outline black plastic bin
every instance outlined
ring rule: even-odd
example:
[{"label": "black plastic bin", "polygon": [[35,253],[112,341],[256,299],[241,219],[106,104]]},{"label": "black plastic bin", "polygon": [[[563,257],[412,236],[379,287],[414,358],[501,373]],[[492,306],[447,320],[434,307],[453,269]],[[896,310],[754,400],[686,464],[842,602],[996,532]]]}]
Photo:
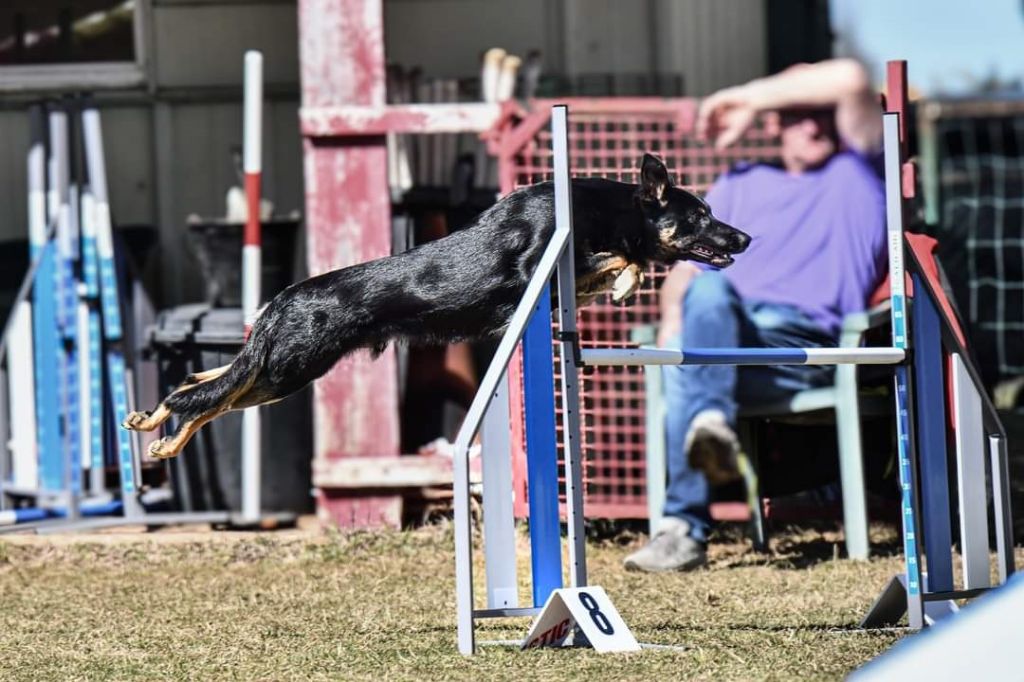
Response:
[{"label": "black plastic bin", "polygon": [[[239,223],[192,218],[188,226],[191,245],[204,279],[206,302],[218,307],[239,307],[242,301],[241,262],[244,226]],[[261,272],[261,290],[264,302],[295,281],[300,223],[297,218],[277,218],[261,222],[262,257]]]},{"label": "black plastic bin", "polygon": [[[156,356],[163,395],[175,388],[188,374],[229,364],[243,343],[243,316],[240,308],[212,308],[206,304],[188,304],[162,311],[149,334],[149,348]],[[262,511],[304,513],[312,510],[311,484],[312,424],[311,414],[312,388],[308,388],[279,403],[261,407],[262,449],[261,501]],[[171,474],[177,506],[183,511],[241,510],[241,446],[242,412],[231,412],[204,426],[178,457],[171,460]]]}]

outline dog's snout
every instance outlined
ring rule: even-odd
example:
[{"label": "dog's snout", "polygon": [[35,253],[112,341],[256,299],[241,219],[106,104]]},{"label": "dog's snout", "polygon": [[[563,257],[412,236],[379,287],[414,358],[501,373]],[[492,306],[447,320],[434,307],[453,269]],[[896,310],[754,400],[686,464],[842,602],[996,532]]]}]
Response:
[{"label": "dog's snout", "polygon": [[735,246],[734,253],[742,253],[749,246],[751,239],[750,235],[734,228],[732,228],[734,231],[733,239]]},{"label": "dog's snout", "polygon": [[748,247],[751,240],[749,235],[721,221],[715,220],[713,226],[713,233],[712,238],[724,249],[731,253],[741,253]]}]

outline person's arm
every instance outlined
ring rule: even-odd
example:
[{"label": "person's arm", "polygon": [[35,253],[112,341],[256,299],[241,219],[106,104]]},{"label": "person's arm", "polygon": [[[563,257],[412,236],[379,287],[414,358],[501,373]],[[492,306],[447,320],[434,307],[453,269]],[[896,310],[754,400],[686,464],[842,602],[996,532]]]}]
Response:
[{"label": "person's arm", "polygon": [[835,59],[814,64],[798,65],[772,76],[753,80],[746,84],[717,91],[702,102],[696,124],[697,136],[714,140],[716,148],[725,148],[737,141],[762,112],[797,107],[835,107],[837,130],[842,140],[863,154],[876,151],[881,147],[882,119],[878,95],[872,90],[869,76],[861,64],[853,59]]},{"label": "person's arm", "polygon": [[689,261],[680,261],[673,266],[658,291],[660,316],[656,342],[658,347],[667,347],[672,338],[681,334],[682,329],[682,310],[683,300],[687,289],[694,278],[700,275],[702,271],[693,263]]}]

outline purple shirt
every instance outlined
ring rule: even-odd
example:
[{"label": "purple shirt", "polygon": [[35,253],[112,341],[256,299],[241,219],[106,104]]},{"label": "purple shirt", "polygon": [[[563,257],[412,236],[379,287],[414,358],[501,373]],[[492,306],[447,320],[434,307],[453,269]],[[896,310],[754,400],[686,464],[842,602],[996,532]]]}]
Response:
[{"label": "purple shirt", "polygon": [[887,271],[887,244],[884,189],[879,173],[869,159],[850,151],[836,153],[823,167],[795,176],[780,168],[761,164],[737,168],[721,176],[706,196],[715,216],[752,236],[750,247],[722,271],[744,300],[789,304],[799,309],[832,335],[837,337],[843,315],[862,310]]}]

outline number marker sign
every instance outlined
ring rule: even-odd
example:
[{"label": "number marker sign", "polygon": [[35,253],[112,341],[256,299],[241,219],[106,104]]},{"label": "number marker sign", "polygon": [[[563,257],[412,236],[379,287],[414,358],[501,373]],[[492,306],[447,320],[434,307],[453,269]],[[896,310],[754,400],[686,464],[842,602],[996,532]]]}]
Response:
[{"label": "number marker sign", "polygon": [[[587,644],[600,653],[632,651],[640,651],[640,646],[603,589],[597,585],[585,587],[556,589],[552,593],[524,639],[522,648],[573,646]],[[578,629],[583,635],[583,641],[569,641]]]}]

